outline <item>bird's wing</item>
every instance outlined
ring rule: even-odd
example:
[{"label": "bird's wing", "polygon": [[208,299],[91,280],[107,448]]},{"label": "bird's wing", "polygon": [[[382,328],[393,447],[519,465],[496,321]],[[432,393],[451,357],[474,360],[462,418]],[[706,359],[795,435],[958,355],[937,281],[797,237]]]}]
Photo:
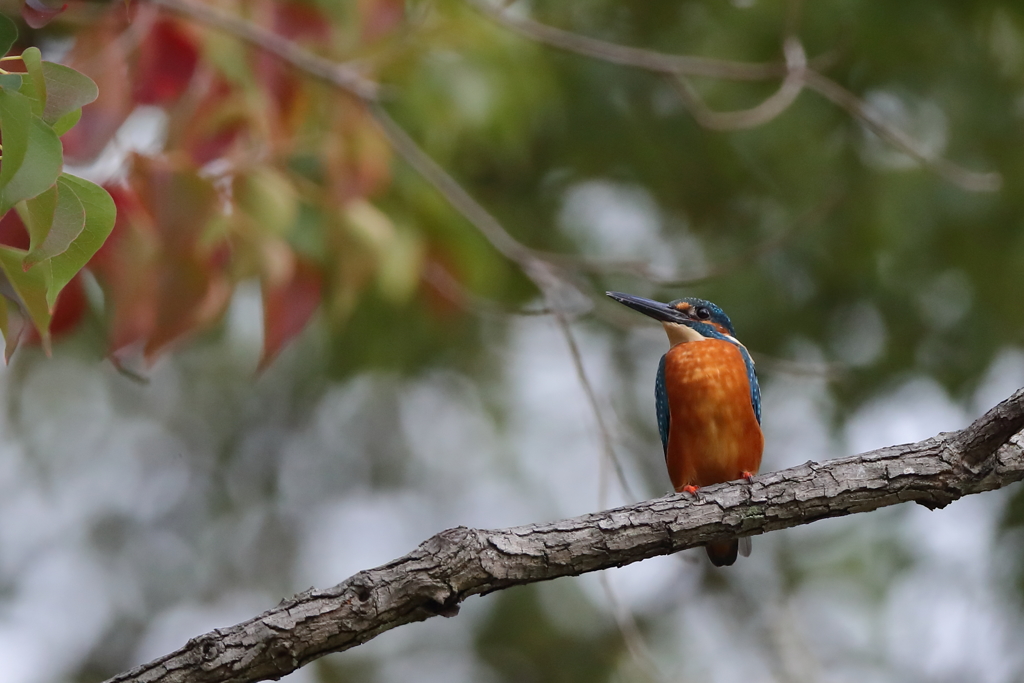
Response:
[{"label": "bird's wing", "polygon": [[665,370],[666,356],[662,356],[660,361],[657,375],[655,388],[657,421],[664,452],[667,457],[667,449],[669,437],[670,415],[665,378]]},{"label": "bird's wing", "polygon": [[745,363],[750,390],[751,402],[757,421],[760,425],[761,419],[761,398],[759,385],[756,374],[753,361],[748,351],[741,345],[737,344]]}]

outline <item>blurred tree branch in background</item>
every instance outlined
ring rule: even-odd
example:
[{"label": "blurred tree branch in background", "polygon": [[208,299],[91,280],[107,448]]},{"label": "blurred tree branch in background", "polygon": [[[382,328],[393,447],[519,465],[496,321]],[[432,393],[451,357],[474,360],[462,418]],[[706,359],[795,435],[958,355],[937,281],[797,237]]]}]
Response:
[{"label": "blurred tree branch in background", "polygon": [[803,465],[754,477],[750,483],[730,483],[703,488],[695,495],[677,494],[575,518],[497,530],[454,528],[433,536],[409,554],[374,569],[362,571],[330,589],[307,591],[248,621],[194,638],[181,649],[112,679],[108,683],[237,683],[279,678],[327,654],[351,649],[392,628],[438,616],[455,617],[464,599],[520,585],[607,569],[699,546],[710,541],[759,534],[912,501],[934,510],[968,494],[990,491],[1024,479],[1024,392],[1023,388],[964,429],[911,444],[896,445],[855,456]]},{"label": "blurred tree branch in background", "polygon": [[[679,85],[678,91],[699,125],[712,130],[735,130],[763,125],[785,111],[805,87],[821,94],[867,126],[889,144],[910,156],[936,174],[968,191],[992,192],[1001,188],[1002,180],[998,173],[978,173],[923,151],[923,146],[909,134],[894,125],[857,96],[814,69],[808,62],[802,46],[795,36],[787,36],[784,43],[785,64],[752,64],[661,53],[604,42],[545,25],[532,20],[514,17],[486,0],[467,0],[475,7],[492,19],[526,37],[563,50],[614,63],[666,74]],[[783,78],[779,91],[754,108],[735,112],[712,112],[686,80],[685,76],[700,76],[726,80],[749,81]]]}]

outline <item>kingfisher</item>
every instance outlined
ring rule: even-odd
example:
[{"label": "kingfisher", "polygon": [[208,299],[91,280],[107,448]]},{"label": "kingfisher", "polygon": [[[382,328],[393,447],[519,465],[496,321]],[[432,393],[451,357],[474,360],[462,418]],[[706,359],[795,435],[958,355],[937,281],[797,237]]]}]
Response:
[{"label": "kingfisher", "polygon": [[[737,340],[731,320],[718,305],[699,298],[682,298],[666,303],[618,292],[606,292],[607,296],[662,323],[671,347],[660,361],[655,386],[657,421],[669,475],[675,491],[695,493],[699,487],[743,478],[749,480],[758,471],[763,453],[763,436],[760,426],[761,413],[760,392],[752,358],[746,348]],[[740,552],[746,557],[750,552],[750,538],[745,538],[707,543],[706,548],[710,561],[717,567],[732,565]]]}]

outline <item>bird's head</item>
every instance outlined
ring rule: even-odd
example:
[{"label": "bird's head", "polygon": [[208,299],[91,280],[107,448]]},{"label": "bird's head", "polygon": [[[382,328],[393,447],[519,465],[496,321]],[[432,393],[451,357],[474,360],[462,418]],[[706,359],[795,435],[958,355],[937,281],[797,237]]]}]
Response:
[{"label": "bird's head", "polygon": [[662,322],[671,343],[676,344],[713,338],[724,339],[738,344],[733,326],[729,318],[720,307],[706,300],[689,297],[679,299],[666,303],[618,292],[606,292],[607,296],[631,308]]}]

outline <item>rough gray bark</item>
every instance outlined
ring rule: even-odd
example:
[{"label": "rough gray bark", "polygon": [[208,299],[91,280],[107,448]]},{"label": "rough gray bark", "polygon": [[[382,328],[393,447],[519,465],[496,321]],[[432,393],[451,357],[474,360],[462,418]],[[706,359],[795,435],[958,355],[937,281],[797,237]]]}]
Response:
[{"label": "rough gray bark", "polygon": [[711,540],[757,534],[910,501],[936,509],[966,494],[996,489],[1024,478],[1024,388],[961,431],[822,463],[812,463],[758,476],[751,481],[703,487],[698,495],[678,494],[556,522],[493,530],[455,528],[436,534],[407,555],[374,569],[362,571],[332,588],[306,591],[245,622],[191,639],[182,649],[111,679],[109,683],[181,683],[255,681],[278,678],[326,654],[352,648],[391,628],[439,615],[453,617],[464,599],[513,586],[619,566],[705,544]]}]

